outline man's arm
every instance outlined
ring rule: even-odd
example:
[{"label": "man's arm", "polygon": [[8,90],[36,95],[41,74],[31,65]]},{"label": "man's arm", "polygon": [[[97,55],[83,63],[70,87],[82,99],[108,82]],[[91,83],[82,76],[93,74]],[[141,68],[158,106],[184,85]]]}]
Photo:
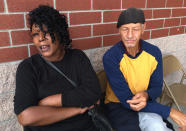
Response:
[{"label": "man's arm", "polygon": [[76,107],[62,108],[55,107],[43,106],[31,106],[33,107],[29,107],[22,112],[18,115],[18,119],[19,123],[23,125],[24,126],[39,126],[51,124],[57,122],[74,116],[79,114],[83,114],[88,108],[89,107],[81,108]]},{"label": "man's arm", "polygon": [[180,131],[186,131],[186,114],[183,113],[173,108],[171,108],[170,115],[170,116],[180,127]]},{"label": "man's arm", "polygon": [[155,59],[156,59],[155,63],[152,63],[155,65],[157,61],[157,65],[152,74],[150,78],[149,84],[147,92],[149,96],[149,100],[153,100],[151,101],[158,99],[156,98],[160,96],[162,92],[163,82],[163,73],[162,60],[162,56],[161,51],[157,48],[156,52],[156,56]]},{"label": "man's arm", "polygon": [[109,83],[114,93],[122,104],[125,107],[129,109],[130,109],[130,107],[126,100],[128,100],[132,99],[133,95],[134,96],[130,90],[126,81],[122,73],[121,72],[119,62],[120,64],[120,58],[118,58],[118,51],[117,51],[113,53],[111,52],[106,52],[106,53],[103,57],[103,61],[104,69],[106,73]]}]

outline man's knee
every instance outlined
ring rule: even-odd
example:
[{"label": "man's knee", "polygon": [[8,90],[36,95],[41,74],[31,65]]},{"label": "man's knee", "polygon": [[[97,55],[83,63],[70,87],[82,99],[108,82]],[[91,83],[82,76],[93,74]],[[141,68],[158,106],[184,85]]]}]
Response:
[{"label": "man's knee", "polygon": [[143,112],[139,113],[139,115],[140,127],[142,131],[170,131],[172,130],[168,129],[165,122],[163,122],[162,117],[160,115],[153,113],[144,113]]},{"label": "man's knee", "polygon": [[167,128],[165,123],[161,121],[154,121],[153,123],[149,123],[149,125],[145,127],[144,131],[169,131],[169,129]]}]

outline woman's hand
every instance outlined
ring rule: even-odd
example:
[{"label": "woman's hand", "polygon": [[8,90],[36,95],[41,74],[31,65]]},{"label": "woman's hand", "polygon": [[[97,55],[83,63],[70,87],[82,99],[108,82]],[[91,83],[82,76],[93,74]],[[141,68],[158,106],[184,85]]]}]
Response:
[{"label": "woman's hand", "polygon": [[82,114],[86,112],[89,108],[87,107],[83,107],[85,108],[79,108],[80,110],[79,114]]}]

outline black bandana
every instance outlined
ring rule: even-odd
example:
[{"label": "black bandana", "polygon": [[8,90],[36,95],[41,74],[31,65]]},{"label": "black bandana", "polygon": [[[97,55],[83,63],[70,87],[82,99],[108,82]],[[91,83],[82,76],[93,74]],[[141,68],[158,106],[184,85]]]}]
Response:
[{"label": "black bandana", "polygon": [[118,19],[117,28],[118,28],[123,25],[125,24],[134,23],[140,23],[144,24],[145,22],[144,12],[140,9],[134,8],[128,8],[127,10],[123,11],[120,15]]}]

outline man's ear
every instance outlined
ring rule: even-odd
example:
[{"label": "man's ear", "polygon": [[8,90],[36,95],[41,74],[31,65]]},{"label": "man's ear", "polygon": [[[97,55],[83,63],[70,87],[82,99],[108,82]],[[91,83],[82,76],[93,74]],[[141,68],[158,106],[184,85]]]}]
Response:
[{"label": "man's ear", "polygon": [[144,23],[144,31],[146,28],[146,23]]},{"label": "man's ear", "polygon": [[143,26],[143,31],[142,33],[143,35],[146,28],[146,23],[144,23]]}]

